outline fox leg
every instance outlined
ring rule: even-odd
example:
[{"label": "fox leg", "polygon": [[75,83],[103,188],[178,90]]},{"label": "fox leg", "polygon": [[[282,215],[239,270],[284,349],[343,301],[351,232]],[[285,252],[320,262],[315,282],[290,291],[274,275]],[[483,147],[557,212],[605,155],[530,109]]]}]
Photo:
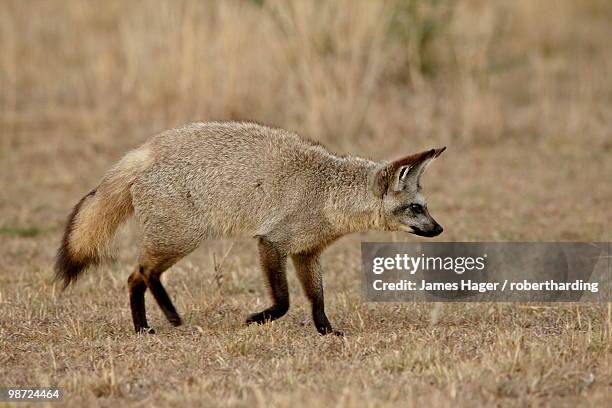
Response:
[{"label": "fox leg", "polygon": [[315,326],[318,332],[323,335],[332,333],[339,336],[344,334],[340,331],[333,329],[325,313],[324,306],[324,294],[321,269],[319,259],[319,252],[313,253],[303,253],[291,255],[299,279],[302,285],[304,291],[312,306],[312,315]]},{"label": "fox leg", "polygon": [[143,332],[154,333],[154,330],[149,328],[146,317],[145,302],[145,294],[147,287],[144,278],[140,272],[140,267],[137,267],[128,279],[128,286],[131,312],[134,326],[136,332]]},{"label": "fox leg", "polygon": [[277,246],[263,238],[258,238],[258,244],[261,266],[264,273],[273,303],[273,305],[264,311],[250,315],[247,320],[247,324],[256,323],[262,323],[275,320],[285,315],[289,308],[289,296],[286,272],[286,255]]},{"label": "fox leg", "polygon": [[154,330],[150,329],[147,322],[146,315],[145,300],[144,295],[147,288],[149,289],[166,317],[173,326],[178,326],[182,324],[181,319],[160,280],[160,275],[181,258],[181,256],[171,255],[162,255],[158,254],[152,255],[147,252],[143,252],[140,257],[138,268],[129,276],[128,283],[130,298],[130,304],[134,325],[136,332],[144,332],[154,333]]},{"label": "fox leg", "polygon": [[147,286],[153,295],[160,308],[170,323],[175,327],[181,325],[182,321],[175,308],[167,292],[163,286],[160,279],[162,273],[175,263],[178,259],[171,257],[172,258],[167,258],[162,261],[156,261],[149,264],[141,265],[141,273],[144,277]]}]

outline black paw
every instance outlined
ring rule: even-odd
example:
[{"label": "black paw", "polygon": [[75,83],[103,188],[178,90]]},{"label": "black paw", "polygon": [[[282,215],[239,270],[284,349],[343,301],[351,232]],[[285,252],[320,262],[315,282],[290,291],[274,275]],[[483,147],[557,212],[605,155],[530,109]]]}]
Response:
[{"label": "black paw", "polygon": [[257,323],[258,324],[263,324],[270,321],[276,320],[285,315],[288,310],[288,305],[275,305],[261,312],[252,314],[247,318],[246,323],[249,324]]},{"label": "black paw", "polygon": [[265,323],[273,320],[272,316],[268,313],[264,312],[260,312],[258,313],[254,313],[249,316],[246,320],[246,324],[248,325],[253,324],[263,324]]},{"label": "black paw", "polygon": [[182,325],[182,320],[178,315],[174,317],[168,319],[172,326],[177,327]]}]

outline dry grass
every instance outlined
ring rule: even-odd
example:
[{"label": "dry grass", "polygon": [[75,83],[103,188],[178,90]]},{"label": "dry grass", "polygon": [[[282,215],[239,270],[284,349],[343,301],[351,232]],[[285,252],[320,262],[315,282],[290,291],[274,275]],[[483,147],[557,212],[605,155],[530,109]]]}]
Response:
[{"label": "dry grass", "polygon": [[607,0],[424,1],[377,2],[373,1],[107,1],[102,3],[6,0],[0,11],[0,259],[0,385],[59,385],[65,388],[67,405],[239,406],[546,405],[609,405],[612,380],[610,305],[432,304],[362,304],[358,242],[364,240],[409,240],[404,234],[357,234],[339,241],[324,257],[328,312],[332,322],[349,333],[345,339],[317,336],[310,322],[308,307],[290,270],[293,308],[283,320],[261,327],[243,327],[243,318],[268,304],[253,243],[237,240],[219,271],[214,266],[233,243],[208,242],[164,277],[187,324],[172,330],[148,296],[150,320],[159,333],[154,336],[133,336],[124,283],[135,259],[138,233],[133,227],[121,233],[119,261],[90,273],[74,289],[62,294],[51,282],[51,262],[69,209],[123,153],[153,133],[191,120],[248,118],[293,129],[340,151],[386,159],[436,145],[449,145],[448,154],[427,173],[426,186],[433,215],[446,227],[441,240],[609,240],[612,161],[611,5]]}]

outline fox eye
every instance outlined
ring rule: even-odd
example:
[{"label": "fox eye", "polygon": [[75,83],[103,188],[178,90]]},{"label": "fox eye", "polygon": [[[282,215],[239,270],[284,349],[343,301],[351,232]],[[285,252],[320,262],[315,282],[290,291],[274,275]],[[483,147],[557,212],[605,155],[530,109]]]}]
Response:
[{"label": "fox eye", "polygon": [[423,206],[420,204],[416,204],[416,203],[410,205],[410,208],[413,213],[422,213],[423,211]]}]

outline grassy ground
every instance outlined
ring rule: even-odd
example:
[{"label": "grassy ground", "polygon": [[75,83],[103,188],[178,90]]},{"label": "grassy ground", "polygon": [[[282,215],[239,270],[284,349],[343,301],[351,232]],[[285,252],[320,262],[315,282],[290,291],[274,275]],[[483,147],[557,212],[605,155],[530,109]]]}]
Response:
[{"label": "grassy ground", "polygon": [[246,118],[293,129],[340,152],[387,158],[445,144],[449,150],[429,169],[424,181],[432,214],[446,228],[439,240],[473,241],[610,240],[612,152],[611,10],[609,1],[584,1],[330,2],[233,1],[223,2],[107,2],[94,8],[89,2],[5,1],[0,8],[0,298],[0,385],[61,385],[67,406],[134,406],[289,406],[498,405],[609,406],[612,385],[610,305],[456,304],[370,304],[361,302],[360,240],[400,241],[418,239],[404,234],[355,234],[336,243],[324,256],[327,309],[331,322],[348,333],[344,339],[317,336],[294,272],[289,270],[293,307],[284,319],[261,327],[244,327],[245,316],[268,305],[253,241],[210,241],[163,276],[186,325],[172,329],[147,293],[153,336],[132,335],[125,283],[138,249],[138,232],[133,224],[120,233],[118,262],[93,271],[64,294],[52,282],[52,262],[69,209],[123,153],[157,131],[194,120]]}]

